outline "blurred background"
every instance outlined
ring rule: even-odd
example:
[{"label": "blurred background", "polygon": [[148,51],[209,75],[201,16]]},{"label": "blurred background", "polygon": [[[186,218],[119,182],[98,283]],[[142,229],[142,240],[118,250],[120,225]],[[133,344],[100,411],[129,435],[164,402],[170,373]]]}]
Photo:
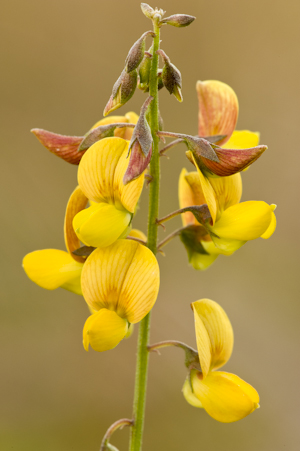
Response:
[{"label": "blurred background", "polygon": [[[201,410],[187,404],[180,391],[186,374],[182,350],[169,348],[151,356],[144,444],[143,451],[159,450],[292,451],[299,449],[299,299],[299,166],[300,158],[296,136],[299,125],[299,2],[263,0],[239,1],[160,0],[157,6],[166,10],[168,15],[179,13],[195,15],[198,19],[188,28],[163,27],[162,47],[182,73],[184,102],[180,104],[165,91],[161,92],[160,103],[166,130],[190,134],[197,134],[197,99],[195,87],[196,80],[217,79],[232,85],[238,96],[240,105],[238,128],[261,131],[261,142],[270,148],[253,167],[243,175],[243,200],[261,200],[277,204],[278,229],[272,238],[248,243],[230,258],[220,256],[207,272],[198,272],[188,266],[186,253],[181,243],[175,241],[166,248],[166,257],[158,256],[162,279],[159,297],[152,314],[151,342],[175,338],[196,347],[191,302],[206,297],[219,302],[229,315],[235,332],[235,349],[225,370],[237,374],[255,387],[261,395],[261,408],[242,421],[228,425],[218,423]],[[76,168],[49,154],[29,131],[33,126],[63,134],[82,135],[100,118],[113,86],[121,71],[129,48],[152,23],[141,14],[139,1],[65,0],[12,0],[3,4],[1,10],[1,179],[1,320],[1,393],[0,450],[98,451],[104,433],[113,421],[131,415],[134,383],[137,326],[132,337],[108,353],[85,352],[82,346],[82,330],[88,311],[83,298],[60,289],[51,293],[38,287],[27,278],[20,265],[25,253],[44,248],[64,249],[63,222],[66,203],[76,184]],[[181,168],[193,169],[184,155],[185,146],[177,146],[162,163],[161,216],[178,208],[177,185]],[[140,210],[133,226],[146,231],[148,190],[144,189]],[[132,100],[115,114],[139,111],[145,94],[138,90]],[[115,433],[113,443],[121,450],[127,450],[129,430]],[[180,218],[167,223],[167,233],[180,226]],[[166,236],[161,229],[159,238]]]}]

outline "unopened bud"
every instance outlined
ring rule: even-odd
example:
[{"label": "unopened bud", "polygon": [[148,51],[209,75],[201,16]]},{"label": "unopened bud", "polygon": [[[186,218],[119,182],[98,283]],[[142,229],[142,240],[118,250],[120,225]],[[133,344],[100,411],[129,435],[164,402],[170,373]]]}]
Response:
[{"label": "unopened bud", "polygon": [[166,24],[171,25],[177,27],[185,27],[191,24],[196,18],[193,16],[182,14],[175,14],[164,19],[159,23],[162,24]]},{"label": "unopened bud", "polygon": [[147,109],[149,105],[153,99],[153,97],[149,96],[144,103],[141,109],[139,119],[134,129],[131,140],[129,146],[130,158],[128,166],[123,180],[124,184],[126,184],[135,179],[143,173],[147,167],[150,161],[152,152],[152,136],[150,127],[146,119],[146,115]]},{"label": "unopened bud", "polygon": [[141,3],[141,9],[143,13],[147,18],[152,19],[155,13],[155,11],[151,6],[146,3]]},{"label": "unopened bud", "polygon": [[30,131],[34,134],[44,147],[45,147],[52,153],[66,161],[71,164],[78,165],[84,153],[85,152],[78,152],[78,149],[83,138],[84,137],[72,136],[67,136],[54,133],[41,129],[36,128]]},{"label": "unopened bud", "polygon": [[164,85],[168,91],[176,97],[179,102],[183,100],[181,91],[182,85],[181,73],[176,67],[176,66],[171,63],[169,58],[164,51],[160,49],[156,52],[163,58],[165,64],[163,68],[161,77]]},{"label": "unopened bud", "polygon": [[145,40],[148,35],[155,37],[155,33],[151,31],[147,31],[135,42],[129,51],[129,52],[125,61],[125,69],[127,72],[131,72],[136,69],[137,69],[141,62],[142,62],[145,52]]},{"label": "unopened bud", "polygon": [[145,92],[149,91],[149,78],[151,66],[151,60],[153,49],[153,44],[148,51],[149,52],[145,52],[145,55],[139,68],[139,83],[138,87]]},{"label": "unopened bud", "polygon": [[103,116],[107,116],[111,112],[119,108],[127,102],[133,95],[135,91],[137,84],[137,71],[135,70],[129,73],[124,70],[123,71],[113,87],[112,94],[104,110]]}]

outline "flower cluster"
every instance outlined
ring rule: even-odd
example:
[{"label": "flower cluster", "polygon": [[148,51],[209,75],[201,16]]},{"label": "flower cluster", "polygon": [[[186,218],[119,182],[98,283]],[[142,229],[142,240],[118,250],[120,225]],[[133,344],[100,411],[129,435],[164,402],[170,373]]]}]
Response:
[{"label": "flower cluster", "polygon": [[[140,321],[152,308],[156,300],[159,287],[159,270],[156,256],[142,243],[147,239],[141,232],[131,230],[131,224],[144,183],[144,173],[125,187],[123,178],[128,166],[127,158],[129,141],[119,137],[111,137],[102,139],[91,145],[81,158],[78,169],[78,187],[73,191],[67,206],[65,218],[65,242],[68,252],[51,249],[32,252],[24,257],[23,266],[29,278],[42,287],[50,290],[61,287],[83,295],[92,313],[85,323],[83,334],[84,347],[87,351],[90,344],[95,351],[102,351],[114,348],[127,334],[131,325]],[[85,245],[80,247],[80,241]]]},{"label": "flower cluster", "polygon": [[219,143],[222,147],[209,144],[218,157],[219,163],[199,156],[196,151],[188,150],[187,155],[198,171],[190,172],[183,168],[179,180],[179,203],[181,209],[194,205],[207,205],[210,213],[210,221],[205,224],[199,222],[191,212],[182,213],[182,220],[184,229],[181,233],[181,238],[187,250],[190,264],[196,269],[204,270],[211,265],[220,254],[230,255],[250,240],[260,237],[266,239],[272,235],[276,227],[276,220],[274,212],[276,205],[269,205],[262,201],[252,201],[240,202],[242,191],[242,180],[240,171],[244,170],[260,156],[265,146],[258,146],[259,134],[255,132],[235,130],[238,112],[238,105],[237,98],[233,90],[226,84],[216,81],[197,82],[197,87],[199,98],[199,135],[204,136],[216,135],[221,137]]},{"label": "flower cluster", "polygon": [[[260,238],[268,239],[276,229],[275,205],[259,201],[240,202],[242,193],[242,173],[263,154],[267,147],[259,144],[259,132],[235,131],[238,115],[238,100],[232,88],[218,81],[196,82],[199,101],[198,136],[163,131],[158,105],[158,90],[165,88],[181,102],[182,81],[180,72],[160,47],[160,29],[164,24],[182,28],[193,22],[194,16],[178,14],[163,19],[164,11],[141,4],[144,15],[153,21],[154,31],[147,31],[132,46],[125,61],[125,66],[113,89],[104,111],[105,116],[125,104],[133,95],[137,86],[145,93],[150,92],[141,108],[139,117],[134,113],[100,119],[84,136],[64,136],[39,129],[32,130],[42,144],[53,153],[70,163],[78,165],[78,185],[70,196],[65,213],[64,231],[66,251],[49,249],[32,252],[24,256],[23,267],[29,278],[44,289],[52,290],[60,287],[83,296],[91,313],[83,326],[83,346],[88,352],[89,346],[100,352],[112,349],[132,332],[132,325],[142,321],[138,345],[137,381],[134,405],[134,420],[120,420],[109,428],[100,450],[116,449],[108,443],[111,433],[117,428],[128,424],[133,428],[131,449],[140,450],[141,445],[148,359],[145,353],[156,348],[172,345],[182,347],[186,352],[186,365],[189,371],[183,389],[186,400],[194,406],[203,408],[216,420],[227,423],[242,419],[259,407],[259,396],[255,389],[236,375],[217,370],[229,361],[233,346],[233,331],[226,312],[215,302],[205,298],[193,304],[198,352],[180,342],[164,342],[149,346],[149,313],[156,301],[160,282],[159,268],[155,253],[173,238],[179,236],[187,250],[189,261],[194,268],[203,270],[209,267],[220,254],[231,255],[248,241]],[[158,220],[159,192],[159,158],[165,151],[182,141],[187,147],[186,155],[195,168],[191,173],[183,168],[179,180],[179,198],[180,210]],[[148,180],[151,184],[149,199],[148,237],[131,227],[149,166]],[[184,226],[157,244],[157,226],[180,213]],[[178,138],[159,152],[159,137]],[[150,36],[153,40],[150,50],[145,52],[145,39]],[[159,56],[163,61],[163,68],[159,68]]]}]

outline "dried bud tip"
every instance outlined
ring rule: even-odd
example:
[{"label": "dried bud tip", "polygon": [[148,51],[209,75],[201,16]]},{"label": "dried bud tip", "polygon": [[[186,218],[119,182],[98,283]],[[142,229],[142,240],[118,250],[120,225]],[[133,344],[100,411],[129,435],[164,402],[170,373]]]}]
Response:
[{"label": "dried bud tip", "polygon": [[31,131],[43,145],[45,147],[52,153],[56,155],[69,163],[73,164],[78,165],[84,153],[78,153],[78,149],[83,137],[73,136],[68,136],[57,134],[41,129],[36,128],[31,130]]},{"label": "dried bud tip", "polygon": [[161,21],[161,24],[168,24],[177,27],[185,27],[191,24],[196,18],[196,17],[188,15],[182,14],[176,14],[166,18]]}]

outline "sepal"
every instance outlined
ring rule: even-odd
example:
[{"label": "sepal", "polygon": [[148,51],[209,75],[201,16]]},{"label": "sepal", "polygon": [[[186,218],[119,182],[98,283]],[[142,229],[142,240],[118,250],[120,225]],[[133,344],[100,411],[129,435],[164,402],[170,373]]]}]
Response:
[{"label": "sepal", "polygon": [[78,149],[83,138],[78,136],[67,136],[54,133],[42,129],[36,128],[30,131],[34,134],[44,147],[46,147],[50,152],[66,161],[67,162],[76,165],[78,165],[84,153],[78,153]]},{"label": "sepal", "polygon": [[193,153],[199,167],[208,175],[216,175],[220,177],[227,177],[242,171],[247,168],[257,160],[268,147],[263,145],[262,145],[247,149],[234,149],[222,148],[211,144],[218,158],[218,161],[212,161],[202,156],[202,158],[197,152]]}]

